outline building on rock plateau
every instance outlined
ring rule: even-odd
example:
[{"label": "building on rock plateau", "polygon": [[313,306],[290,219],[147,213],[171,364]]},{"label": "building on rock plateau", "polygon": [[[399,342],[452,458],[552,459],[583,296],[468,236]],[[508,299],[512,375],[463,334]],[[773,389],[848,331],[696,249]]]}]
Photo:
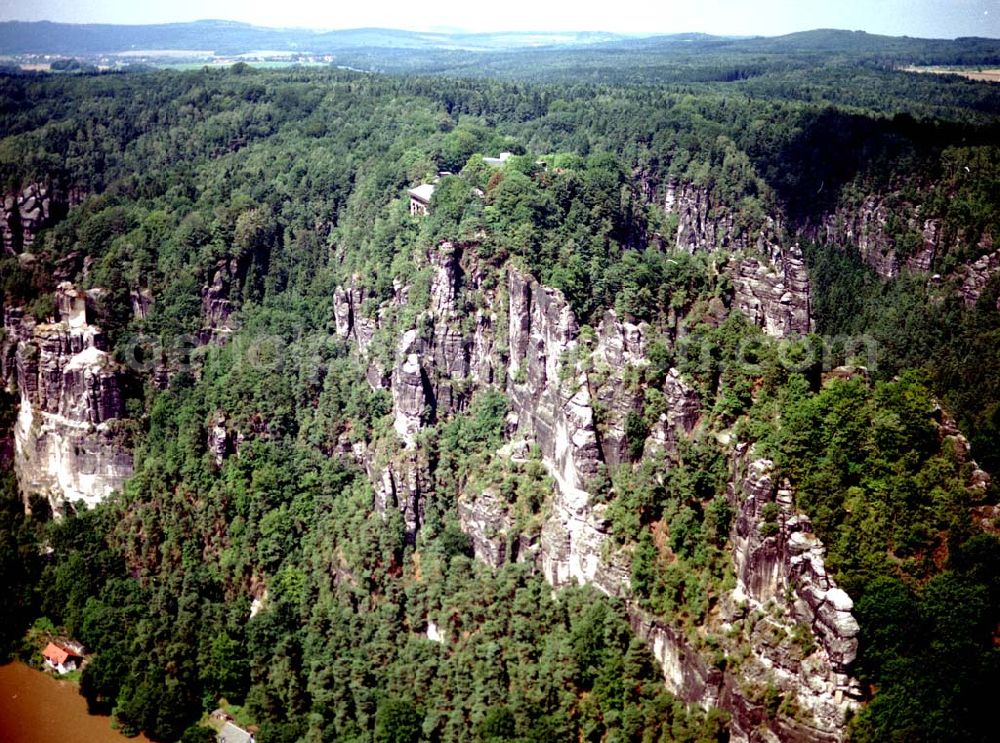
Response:
[{"label": "building on rock plateau", "polygon": [[414,188],[407,190],[410,197],[410,214],[416,216],[424,216],[428,214],[430,201],[436,187],[431,184],[423,184]]}]

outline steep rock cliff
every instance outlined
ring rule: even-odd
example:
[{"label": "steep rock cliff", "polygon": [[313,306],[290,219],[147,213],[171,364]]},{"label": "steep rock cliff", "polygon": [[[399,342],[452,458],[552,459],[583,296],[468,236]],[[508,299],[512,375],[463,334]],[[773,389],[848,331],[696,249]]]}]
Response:
[{"label": "steep rock cliff", "polygon": [[[741,587],[727,602],[730,614],[711,621],[739,623],[747,642],[760,641],[760,619],[747,607],[766,604],[771,596],[796,596],[782,617],[767,620],[782,631],[783,642],[751,652],[752,661],[737,669],[720,670],[688,635],[642,610],[631,594],[629,552],[611,539],[605,506],[588,493],[607,466],[628,460],[624,420],[642,407],[642,394],[632,380],[648,363],[647,326],[627,323],[608,311],[593,335],[582,339],[577,319],[562,294],[512,265],[503,269],[503,287],[492,286],[472,250],[445,245],[425,256],[433,271],[429,306],[397,341],[391,370],[371,375],[392,394],[396,448],[354,446],[352,453],[367,469],[376,490],[376,508],[397,508],[403,513],[411,539],[421,524],[423,504],[433,488],[432,467],[420,445],[420,430],[465,408],[462,401],[487,385],[502,386],[511,403],[505,432],[509,442],[496,455],[516,463],[526,461],[533,448],[554,483],[536,535],[520,533],[510,505],[493,487],[463,494],[457,504],[460,524],[471,539],[476,557],[495,567],[512,560],[532,562],[554,587],[583,582],[625,600],[634,629],[648,644],[663,667],[666,685],[685,702],[721,706],[732,713],[734,739],[757,740],[771,733],[788,740],[839,740],[855,686],[847,673],[856,647],[848,597],[825,581],[819,547],[802,516],[786,518],[788,532],[777,551],[760,534],[764,485],[752,486],[735,477],[730,487],[741,517],[733,527],[734,561]],[[661,390],[668,405],[639,450],[677,454],[680,441],[695,430],[703,416],[698,392],[671,368]],[[334,315],[339,334],[356,342],[361,357],[371,359],[371,337],[387,328],[385,320],[406,293],[398,286],[394,301],[370,314],[371,330],[358,333],[358,320],[365,298],[361,290],[349,286],[334,293]],[[771,682],[796,701],[802,719],[771,714],[752,692]],[[802,623],[817,650],[803,656],[788,651],[795,624]],[[465,379],[461,395],[443,393],[442,380]],[[772,332],[786,334],[793,323],[772,325]],[[463,306],[478,307],[460,325]],[[500,323],[495,311],[505,311],[506,323]],[[779,317],[772,308],[760,316]],[[744,497],[749,489],[760,497]]]},{"label": "steep rock cliff", "polygon": [[[857,205],[843,205],[813,221],[800,225],[799,232],[804,238],[832,246],[855,246],[865,262],[883,278],[895,278],[903,267],[909,270],[926,272],[930,269],[936,256],[949,247],[942,243],[940,220],[923,218],[921,205],[904,202],[883,194],[869,194]],[[901,257],[896,237],[903,225],[912,238],[919,236]]]},{"label": "steep rock cliff", "polygon": [[727,605],[729,625],[739,624],[750,639],[752,662],[747,664],[746,675],[751,676],[766,668],[783,693],[794,695],[799,707],[809,715],[795,722],[807,732],[806,738],[832,738],[862,696],[858,683],[849,676],[849,667],[857,655],[859,626],[851,613],[854,604],[825,571],[823,545],[813,533],[808,517],[794,509],[792,492],[786,480],[775,484],[772,463],[765,459],[748,460],[751,454],[743,444],[735,454],[736,469],[729,487],[729,498],[737,514],[731,535],[733,563],[737,584]]},{"label": "steep rock cliff", "polygon": [[734,260],[732,279],[734,290],[733,305],[769,335],[779,337],[807,334],[813,330],[809,276],[799,249],[797,245],[782,250],[773,245],[766,256],[754,256]]},{"label": "steep rock cliff", "polygon": [[[995,275],[1000,271],[1000,249],[982,257],[966,266],[961,267],[958,272],[961,279],[961,286],[960,291],[965,305],[970,308],[975,306],[990,280]],[[1000,299],[998,299],[997,308],[1000,309]]]},{"label": "steep rock cliff", "polygon": [[18,308],[6,308],[5,321],[6,336],[14,351],[13,368],[7,367],[7,384],[20,392],[20,404],[15,429],[15,468],[22,493],[45,495],[54,511],[61,512],[67,504],[80,500],[91,507],[122,486],[132,472],[132,457],[125,440],[121,371],[108,354],[101,330],[89,322],[87,296],[65,281],[56,291],[59,322],[38,323]]},{"label": "steep rock cliff", "polygon": [[428,307],[414,316],[414,326],[406,330],[396,339],[391,365],[373,351],[376,335],[392,329],[395,315],[408,307],[410,287],[397,281],[391,303],[376,310],[363,286],[337,287],[332,300],[336,333],[342,338],[353,342],[367,369],[367,378],[373,389],[388,389],[393,399],[393,427],[400,447],[383,442],[375,447],[355,446],[351,454],[366,470],[376,489],[376,509],[396,508],[404,514],[408,537],[412,542],[423,519],[423,501],[430,488],[430,462],[416,444],[417,435],[426,426],[467,408],[475,390],[494,383],[504,354],[497,341],[499,295],[502,290],[491,271],[465,246],[445,243],[419,257],[419,267],[430,272]]},{"label": "steep rock cliff", "polygon": [[[884,279],[895,279],[903,271],[930,274],[945,254],[966,251],[971,245],[981,257],[960,266],[954,271],[966,306],[974,305],[989,279],[1000,270],[1000,257],[993,250],[993,235],[970,236],[946,229],[940,217],[926,216],[928,194],[918,188],[916,197],[904,197],[892,191],[867,194],[858,204],[844,199],[831,211],[788,225],[779,208],[756,227],[747,227],[739,217],[740,209],[713,199],[709,189],[684,182],[670,181],[663,186],[663,209],[677,220],[676,234],[666,236],[675,247],[691,252],[724,250],[744,253],[733,260],[732,273],[736,295],[734,303],[772,336],[809,332],[809,279],[796,240],[807,240],[838,249],[850,246],[857,249],[863,261]],[[649,193],[655,193],[655,184],[648,184]]]},{"label": "steep rock cliff", "polygon": [[807,334],[812,331],[810,281],[798,244],[787,244],[783,219],[780,215],[767,216],[755,228],[742,223],[739,210],[731,205],[716,202],[707,188],[671,181],[666,184],[663,205],[665,212],[677,219],[675,247],[689,251],[725,251],[733,253],[727,270],[732,278],[734,292],[733,305],[770,335],[777,337]]},{"label": "steep rock cliff", "polygon": [[79,204],[83,201],[84,193],[79,189],[65,187],[57,181],[32,182],[21,190],[5,194],[0,202],[0,238],[4,252],[14,254],[28,250],[32,245],[39,231],[50,226],[63,217],[71,207]]},{"label": "steep rock cliff", "polygon": [[235,328],[231,315],[235,311],[231,295],[242,279],[241,261],[236,258],[218,261],[211,275],[211,281],[202,288],[202,329],[199,334],[199,341],[204,344],[221,344],[226,342]]},{"label": "steep rock cliff", "polygon": [[[966,261],[947,273],[945,279],[954,278],[966,306],[973,307],[988,282],[1000,269],[1000,254],[993,252],[995,236],[988,232],[970,235],[961,229],[949,229],[940,217],[927,217],[926,201],[931,194],[917,187],[915,196],[904,197],[897,193],[871,193],[858,203],[843,202],[832,211],[796,226],[797,236],[834,248],[855,247],[865,263],[884,279],[895,279],[902,272],[929,274],[939,266],[948,264],[943,258],[950,255],[977,255],[981,257]],[[942,277],[934,273],[933,280],[939,283]]]},{"label": "steep rock cliff", "polygon": [[531,441],[540,448],[543,463],[556,484],[550,517],[545,521],[540,535],[539,560],[542,573],[555,588],[575,581],[596,586],[604,592],[617,595],[628,589],[628,564],[616,554],[609,560],[602,559],[610,530],[601,504],[592,505],[586,487],[596,478],[603,460],[597,437],[592,402],[587,376],[577,362],[570,361],[579,344],[579,327],[571,309],[560,291],[543,286],[528,274],[510,266],[506,275],[509,300],[509,359],[506,390],[511,403],[510,431],[513,438]]},{"label": "steep rock cliff", "polygon": [[691,183],[672,180],[664,185],[663,207],[665,212],[677,217],[677,229],[672,241],[676,248],[694,252],[698,250],[712,251],[721,250],[744,250],[753,249],[764,253],[768,246],[780,238],[783,228],[780,219],[768,218],[756,229],[751,228],[741,222],[738,211],[733,205],[720,202],[714,198],[708,188]]}]

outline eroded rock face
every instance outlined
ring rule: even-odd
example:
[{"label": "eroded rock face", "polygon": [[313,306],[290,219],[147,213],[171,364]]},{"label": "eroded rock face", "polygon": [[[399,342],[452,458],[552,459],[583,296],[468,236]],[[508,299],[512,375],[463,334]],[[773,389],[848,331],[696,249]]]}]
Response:
[{"label": "eroded rock face", "polygon": [[651,430],[645,446],[644,454],[648,455],[663,451],[676,452],[680,438],[691,433],[700,421],[702,410],[701,400],[697,390],[684,381],[676,368],[671,368],[667,374],[663,388],[666,404],[666,412],[662,413]]},{"label": "eroded rock face", "polygon": [[586,377],[576,364],[567,360],[578,345],[579,329],[576,318],[560,291],[542,286],[533,277],[512,267],[508,272],[509,316],[509,357],[507,391],[516,420],[516,434],[534,439],[541,448],[544,458],[554,463],[554,474],[564,492],[578,492],[596,475],[601,460],[596,438],[589,390]]},{"label": "eroded rock face", "polygon": [[734,287],[733,305],[768,334],[777,337],[808,334],[812,329],[810,280],[798,245],[786,246],[784,224],[780,214],[768,217],[757,227],[752,229],[742,226],[737,218],[738,210],[730,205],[714,202],[708,189],[687,183],[670,182],[666,185],[664,210],[678,218],[675,247],[692,252],[726,250],[736,252],[727,269]]},{"label": "eroded rock face", "polygon": [[[502,290],[486,288],[473,260],[445,246],[427,256],[433,271],[430,307],[399,340],[389,378],[398,447],[390,451],[370,450],[364,443],[354,445],[353,456],[369,471],[377,509],[397,508],[403,513],[411,539],[423,520],[422,505],[432,486],[431,466],[419,444],[419,431],[430,422],[460,411],[462,396],[445,394],[441,383],[464,374],[466,394],[501,383],[511,404],[505,433],[509,441],[497,454],[518,463],[533,446],[555,484],[537,539],[520,536],[509,506],[495,489],[463,494],[458,505],[459,520],[479,559],[495,567],[512,560],[531,561],[554,587],[583,582],[624,600],[634,629],[647,642],[662,665],[667,686],[686,702],[721,706],[733,713],[733,739],[759,739],[761,729],[790,740],[839,740],[843,734],[843,721],[820,703],[806,704],[808,722],[768,719],[764,706],[747,696],[744,673],[723,671],[710,663],[685,635],[641,610],[631,593],[629,554],[612,540],[605,507],[588,494],[607,467],[626,461],[624,423],[629,412],[641,412],[641,388],[626,382],[648,365],[647,328],[606,314],[593,337],[581,338],[577,319],[562,294],[515,267],[507,266]],[[771,543],[740,546],[739,563],[748,596],[782,595],[793,580],[823,591],[814,595],[803,588],[803,605],[787,611],[811,612],[818,630],[814,642],[821,649],[783,672],[820,691],[808,692],[838,708],[837,692],[852,689],[844,671],[853,658],[846,598],[820,579],[813,566],[822,549],[813,542],[798,549],[808,522],[798,521],[777,553],[770,555]],[[699,394],[672,368],[661,387],[667,407],[641,449],[676,454],[681,441],[698,427],[702,412]],[[358,294],[356,289],[343,289],[333,299],[338,333],[356,340]],[[479,308],[459,325],[462,309],[476,293],[488,295],[487,307],[497,307],[506,294],[507,358],[500,355],[496,317]],[[774,258],[789,286],[774,297],[776,281],[763,299],[780,305],[784,291],[808,291],[789,280],[802,265],[788,267],[789,254],[781,252]],[[782,309],[787,322],[770,327],[782,335],[802,326],[801,316]],[[759,532],[759,505],[744,514],[745,539]],[[764,651],[754,667],[768,680],[766,662],[775,662],[770,651]],[[602,409],[600,427],[595,419],[595,405]],[[780,317],[772,306],[763,312],[769,317]]]},{"label": "eroded rock face", "polygon": [[0,239],[5,253],[14,254],[26,251],[31,247],[39,231],[52,225],[64,216],[71,207],[80,204],[85,196],[80,189],[64,188],[61,184],[50,182],[36,182],[27,185],[21,191],[5,194],[0,205]]},{"label": "eroded rock face", "polygon": [[[960,292],[966,307],[971,308],[975,306],[990,280],[1000,269],[1000,249],[982,257],[959,270],[961,277],[961,285]],[[1000,309],[1000,300],[998,300],[998,309]]]},{"label": "eroded rock face", "polygon": [[[635,324],[620,320],[613,310],[608,310],[598,326],[596,342],[592,358],[594,372],[587,375],[593,398],[600,410],[602,418],[598,427],[602,459],[611,468],[629,461],[633,442],[628,442],[626,428],[628,414],[642,414],[644,395],[638,383],[642,369],[648,366],[646,343],[651,328],[645,323]],[[631,371],[632,384],[628,384],[625,378],[627,370]],[[640,452],[643,442],[634,442]]]},{"label": "eroded rock face", "polygon": [[733,306],[741,311],[751,322],[760,327],[769,335],[779,337],[808,334],[813,328],[810,303],[811,299],[809,276],[797,245],[783,250],[773,246],[767,257],[751,257],[737,260],[733,268],[732,279],[734,290]]},{"label": "eroded rock face", "polygon": [[720,203],[713,199],[707,188],[686,182],[669,181],[665,186],[663,206],[665,211],[677,217],[677,231],[673,241],[675,247],[690,252],[703,251],[755,249],[763,253],[767,246],[777,241],[783,229],[780,219],[768,218],[758,230],[751,232],[739,223],[737,210],[731,205]]},{"label": "eroded rock face", "polygon": [[210,283],[202,288],[202,315],[203,327],[199,335],[200,342],[204,344],[221,344],[226,342],[235,329],[231,317],[234,307],[230,297],[239,280],[239,262],[236,258],[229,260],[222,260],[217,263]]},{"label": "eroded rock face", "polygon": [[540,567],[547,580],[556,588],[575,581],[595,585],[611,594],[627,590],[629,572],[620,565],[605,565],[601,553],[609,531],[602,507],[591,507],[587,488],[599,473],[603,458],[598,443],[587,376],[572,358],[579,342],[577,320],[561,292],[541,285],[531,276],[511,267],[508,272],[510,358],[507,379],[507,394],[511,402],[511,425],[514,436],[534,441],[541,450],[543,463],[556,483],[557,494],[552,503],[552,515],[543,526],[540,541]]},{"label": "eroded rock face", "polygon": [[[823,545],[813,533],[809,519],[794,509],[793,496],[787,481],[774,483],[773,464],[767,459],[751,460],[741,478],[729,484],[729,496],[737,515],[731,532],[733,563],[738,583],[731,596],[733,620],[738,618],[749,635],[755,663],[771,672],[785,694],[794,694],[799,707],[809,713],[809,718],[798,721],[817,739],[837,740],[842,734],[845,717],[855,710],[862,695],[859,683],[850,676],[849,667],[857,655],[859,626],[852,614],[853,602],[825,571]],[[803,639],[812,636],[814,645],[803,645]]]},{"label": "eroded rock face", "polygon": [[393,397],[394,429],[407,448],[414,448],[416,435],[429,421],[433,398],[428,395],[428,383],[425,377],[420,355],[413,350],[416,338],[416,331],[408,331],[404,336],[400,349],[404,359],[393,369],[391,389]]},{"label": "eroded rock face", "polygon": [[[874,194],[866,197],[860,205],[853,208],[841,207],[821,218],[817,224],[805,225],[802,229],[803,236],[821,243],[836,246],[853,246],[858,249],[865,262],[883,278],[894,278],[899,274],[900,262],[896,254],[894,238],[890,236],[887,227],[893,210],[889,208],[884,197]],[[934,238],[938,234],[936,225],[930,234]],[[932,242],[928,247],[933,253],[937,244]]]},{"label": "eroded rock face", "polygon": [[466,409],[474,391],[494,383],[501,360],[497,345],[497,306],[500,287],[496,286],[488,267],[463,246],[444,243],[422,255],[419,263],[431,272],[429,307],[416,316],[415,327],[404,330],[397,344],[392,365],[386,370],[383,361],[371,353],[373,337],[390,321],[390,314],[408,306],[410,288],[397,280],[392,301],[373,314],[365,288],[355,285],[334,290],[333,311],[337,335],[354,343],[367,369],[367,379],[374,389],[388,389],[393,398],[393,426],[404,451],[385,451],[361,446],[354,453],[355,460],[367,470],[376,490],[375,506],[379,510],[398,508],[405,516],[408,538],[414,540],[423,518],[423,500],[432,485],[428,461],[415,445],[420,431],[428,425]]},{"label": "eroded rock face", "polygon": [[124,411],[121,371],[109,356],[100,329],[88,322],[86,296],[66,282],[57,288],[56,303],[61,317],[57,323],[39,323],[15,310],[7,311],[4,324],[11,328],[16,347],[13,373],[20,393],[20,407],[15,429],[15,468],[22,493],[27,497],[37,493],[47,497],[54,511],[61,512],[66,504],[81,500],[90,507],[120,488],[133,471],[132,456],[125,442],[123,426]]},{"label": "eroded rock face", "polygon": [[471,539],[475,558],[495,568],[517,559],[516,541],[512,546],[510,537],[514,527],[514,520],[509,512],[508,505],[495,490],[490,489],[477,494],[475,498],[462,498],[459,502],[457,510],[461,528]]},{"label": "eroded rock face", "polygon": [[220,411],[211,417],[208,427],[207,448],[217,466],[221,466],[234,449],[234,437],[227,429],[225,414]]},{"label": "eroded rock face", "polygon": [[[931,273],[938,257],[975,243],[979,251],[989,252],[993,245],[993,236],[985,234],[975,238],[960,234],[947,237],[940,218],[927,218],[921,195],[913,202],[901,199],[896,195],[875,193],[867,196],[858,205],[843,205],[815,220],[798,226],[797,232],[800,237],[836,248],[851,246],[857,248],[863,260],[880,276],[886,279],[896,278],[904,270],[917,273]],[[995,258],[988,256],[958,269],[957,273],[964,279],[961,290],[967,304],[974,304],[989,277],[997,268]],[[907,244],[904,251],[896,240],[901,234],[906,236]]]},{"label": "eroded rock face", "polygon": [[136,320],[144,321],[148,318],[154,303],[154,298],[150,289],[146,288],[141,288],[130,291],[130,300],[132,308],[133,316]]},{"label": "eroded rock face", "polygon": [[[812,223],[802,225],[799,231],[802,236],[820,243],[837,247],[852,246],[857,248],[865,262],[878,274],[884,278],[895,278],[903,268],[911,271],[926,272],[930,270],[937,255],[948,247],[942,243],[940,220],[923,218],[921,204],[905,202],[883,194],[869,194],[859,205],[841,206]],[[912,238],[916,238],[918,244],[909,248],[905,256],[900,257],[896,237],[900,232],[901,223]]]}]

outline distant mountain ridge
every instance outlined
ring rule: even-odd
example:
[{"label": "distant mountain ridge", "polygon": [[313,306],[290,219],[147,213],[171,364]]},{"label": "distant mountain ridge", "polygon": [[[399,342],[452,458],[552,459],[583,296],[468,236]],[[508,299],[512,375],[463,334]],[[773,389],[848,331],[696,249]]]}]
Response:
[{"label": "distant mountain ridge", "polygon": [[581,76],[602,79],[608,65],[617,75],[658,65],[657,80],[671,79],[683,67],[714,68],[691,80],[735,80],[796,58],[800,64],[875,63],[881,66],[932,65],[1000,66],[1000,40],[987,38],[929,39],[876,35],[861,31],[819,29],[776,36],[717,36],[701,33],[650,35],[584,31],[536,32],[499,31],[480,33],[453,31],[422,32],[381,28],[326,30],[260,27],[235,21],[205,20],[196,22],[147,25],[75,24],[12,21],[0,22],[0,55],[42,55],[88,58],[102,56],[161,57],[228,58],[265,51],[273,55],[336,56],[338,64],[378,72],[480,76],[525,76],[524,65],[531,66],[530,74],[571,79]]},{"label": "distant mountain ridge", "polygon": [[418,32],[394,29],[362,28],[341,30],[281,29],[260,27],[239,22],[219,20],[204,20],[195,22],[148,25],[69,24],[46,21],[32,22],[14,21],[0,22],[0,54],[95,54],[145,50],[203,50],[223,54],[238,54],[262,49],[280,51],[321,53],[365,47],[428,50],[440,49],[491,50],[531,47],[587,45],[625,40],[630,36],[603,32],[506,32],[466,33]]}]

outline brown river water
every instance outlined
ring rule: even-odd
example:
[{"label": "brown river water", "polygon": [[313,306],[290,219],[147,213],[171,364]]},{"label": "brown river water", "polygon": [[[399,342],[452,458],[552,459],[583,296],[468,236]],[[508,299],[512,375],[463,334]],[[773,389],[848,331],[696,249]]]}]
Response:
[{"label": "brown river water", "polygon": [[0,743],[123,743],[130,740],[136,743],[149,743],[145,735],[129,739],[112,729],[110,717],[92,716],[87,713],[86,702],[79,694],[77,684],[61,680],[17,662],[0,666]]}]

